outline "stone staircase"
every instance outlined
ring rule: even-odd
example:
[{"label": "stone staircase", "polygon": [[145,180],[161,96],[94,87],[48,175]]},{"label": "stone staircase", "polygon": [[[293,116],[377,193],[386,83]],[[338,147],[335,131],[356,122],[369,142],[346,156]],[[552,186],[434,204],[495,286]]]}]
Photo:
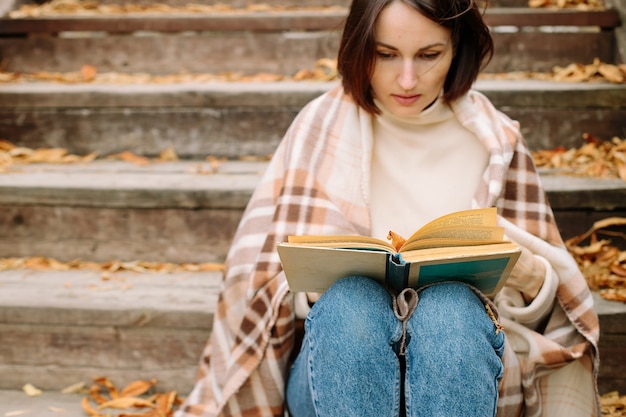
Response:
[{"label": "stone staircase", "polygon": [[[330,88],[336,81],[287,81],[273,82],[197,82],[125,84],[105,83],[0,83],[0,137],[29,148],[62,147],[75,154],[98,152],[102,156],[128,151],[152,158],[172,146],[182,160],[139,165],[106,158],[83,164],[13,166],[0,175],[0,257],[47,256],[66,262],[78,258],[91,261],[132,260],[185,263],[222,262],[241,213],[270,156],[295,114],[308,101]],[[52,392],[96,376],[107,376],[120,385],[139,378],[158,378],[157,388],[187,393],[193,384],[197,361],[209,333],[221,276],[219,271],[160,273],[129,271],[107,273],[85,270],[11,270],[0,273],[0,391],[0,412],[40,407],[26,398],[23,407],[12,400],[25,382]],[[298,6],[302,9],[241,10],[219,13],[171,13],[167,14],[0,19],[0,58],[5,71],[28,73],[42,71],[78,71],[84,65],[93,65],[98,72],[145,73],[153,75],[234,72],[245,74],[272,73],[290,77],[301,69],[314,68],[318,59],[334,57],[347,1],[275,1],[265,4]],[[545,70],[575,62],[590,63],[596,57],[605,62],[618,62],[615,32],[621,23],[616,8],[601,11],[537,10],[506,0],[487,8],[486,16],[495,36],[496,55],[485,72]],[[580,146],[584,131],[603,138],[626,135],[626,84],[569,84],[523,80],[482,80],[476,85],[501,109],[521,123],[531,149]],[[585,231],[596,220],[612,215],[626,216],[626,184],[621,181],[573,178],[545,173],[544,182],[565,238]],[[603,355],[600,383],[601,392],[617,389],[626,394],[623,364],[626,308],[621,304],[596,299],[603,326],[601,348]],[[218,164],[205,159],[209,156],[228,159]],[[232,0],[231,6],[245,8],[245,2]]]}]

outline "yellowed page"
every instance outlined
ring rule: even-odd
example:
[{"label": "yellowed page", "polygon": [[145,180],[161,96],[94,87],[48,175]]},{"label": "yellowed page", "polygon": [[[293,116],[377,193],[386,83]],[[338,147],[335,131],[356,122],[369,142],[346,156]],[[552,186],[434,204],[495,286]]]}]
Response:
[{"label": "yellowed page", "polygon": [[307,235],[303,236],[288,236],[288,242],[294,244],[319,247],[342,248],[347,248],[378,249],[390,252],[395,252],[395,251],[391,244],[382,240],[372,237],[352,235],[331,235],[327,236],[323,235]]},{"label": "yellowed page", "polygon": [[458,227],[445,227],[432,230],[419,237],[420,239],[412,241],[407,241],[400,250],[401,252],[426,247],[449,246],[471,245],[498,242],[504,238],[504,228],[495,226],[480,226]]},{"label": "yellowed page", "polygon": [[451,213],[440,217],[428,223],[422,227],[407,239],[407,243],[413,241],[423,238],[435,229],[439,229],[446,228],[446,230],[457,229],[462,229],[466,226],[486,226],[497,227],[497,209],[493,207],[492,208],[472,209]]}]

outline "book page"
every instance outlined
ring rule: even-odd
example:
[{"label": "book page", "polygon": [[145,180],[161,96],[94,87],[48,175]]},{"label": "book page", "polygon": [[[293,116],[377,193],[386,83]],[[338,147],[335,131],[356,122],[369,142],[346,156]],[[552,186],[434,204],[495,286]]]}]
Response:
[{"label": "book page", "polygon": [[445,245],[450,246],[471,245],[491,243],[501,241],[504,236],[504,228],[496,226],[473,226],[465,227],[449,226],[431,230],[423,235],[417,240],[409,240],[400,248],[400,252],[420,248],[440,246]]},{"label": "book page", "polygon": [[288,236],[288,243],[310,246],[334,248],[367,249],[374,249],[383,250],[387,252],[395,252],[395,250],[390,243],[384,241],[376,238],[364,236],[336,235],[308,235],[304,236]]},{"label": "book page", "polygon": [[475,209],[465,210],[448,214],[435,219],[418,229],[408,240],[418,239],[423,234],[433,229],[445,227],[476,226],[497,226],[497,210],[494,206],[489,208]]}]

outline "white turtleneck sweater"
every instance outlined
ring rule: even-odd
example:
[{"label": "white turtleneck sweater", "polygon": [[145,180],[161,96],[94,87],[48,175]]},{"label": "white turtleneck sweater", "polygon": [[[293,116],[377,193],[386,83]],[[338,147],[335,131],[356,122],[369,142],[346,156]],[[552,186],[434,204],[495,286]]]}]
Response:
[{"label": "white turtleneck sweater", "polygon": [[372,159],[370,200],[371,204],[372,236],[385,240],[390,229],[406,238],[427,222],[439,216],[455,211],[471,208],[471,202],[482,175],[488,164],[488,151],[474,134],[461,125],[448,105],[444,104],[440,96],[433,104],[418,115],[409,117],[399,117],[392,114],[377,101],[376,105],[381,109],[382,114],[373,118],[374,149]]}]

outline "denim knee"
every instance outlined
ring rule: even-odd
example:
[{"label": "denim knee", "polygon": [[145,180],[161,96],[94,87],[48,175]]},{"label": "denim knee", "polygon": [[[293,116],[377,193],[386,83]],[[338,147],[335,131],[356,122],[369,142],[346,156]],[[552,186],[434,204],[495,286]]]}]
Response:
[{"label": "denim knee", "polygon": [[359,276],[354,276],[340,279],[327,290],[314,305],[305,323],[308,332],[313,325],[319,331],[327,330],[333,333],[335,338],[345,338],[356,345],[367,346],[380,337],[390,338],[399,337],[398,324],[391,309],[391,299],[387,290],[374,280]]},{"label": "denim knee", "polygon": [[502,355],[504,344],[504,335],[488,314],[483,301],[467,285],[456,283],[441,283],[420,291],[418,305],[408,324],[408,337],[406,366],[407,388],[405,395],[407,406],[407,416],[432,416],[495,415],[498,393],[498,382],[503,373]]},{"label": "denim knee", "polygon": [[410,324],[411,333],[419,332],[420,338],[445,340],[449,343],[465,345],[466,349],[470,348],[466,342],[477,337],[486,339],[492,346],[498,356],[502,357],[504,345],[504,336],[494,321],[488,314],[484,303],[471,288],[464,284],[451,282],[438,284],[427,288],[420,292],[417,310]]}]

